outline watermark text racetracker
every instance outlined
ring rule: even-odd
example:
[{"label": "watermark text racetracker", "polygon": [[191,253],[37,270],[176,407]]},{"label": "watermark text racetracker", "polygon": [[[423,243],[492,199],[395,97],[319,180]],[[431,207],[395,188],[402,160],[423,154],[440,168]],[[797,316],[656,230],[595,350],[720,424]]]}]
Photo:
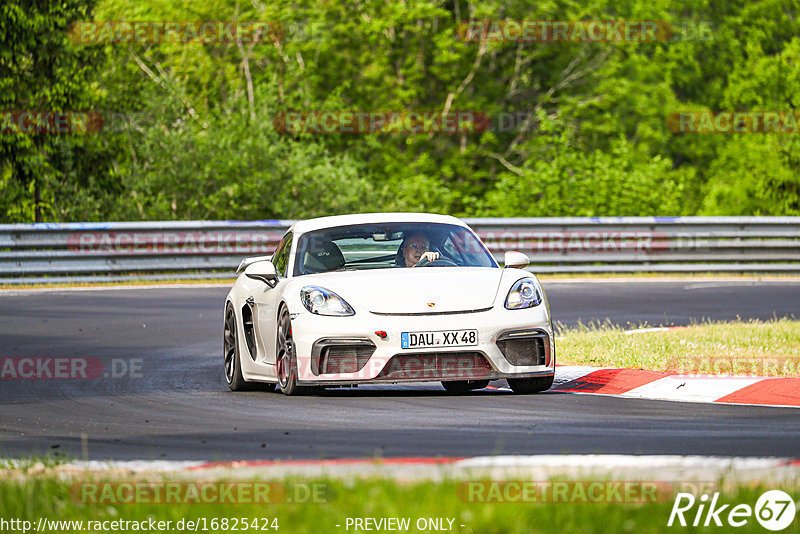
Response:
[{"label": "watermark text racetracker", "polygon": [[161,232],[75,232],[67,237],[67,247],[70,251],[80,254],[151,254],[155,253],[172,254],[271,254],[282,237],[282,232],[272,231],[237,231],[210,231],[188,232],[175,231]]},{"label": "watermark text racetracker", "polygon": [[702,248],[704,234],[697,232],[666,233],[654,230],[615,230],[611,229],[561,230],[509,230],[489,230],[479,231],[478,235],[490,251],[520,250],[520,251],[564,253],[631,253],[654,254],[678,250],[692,250]]},{"label": "watermark text racetracker", "polygon": [[0,134],[82,134],[95,133],[101,130],[103,126],[103,118],[100,113],[93,111],[13,110],[0,110]]},{"label": "watermark text racetracker", "polygon": [[398,134],[440,133],[454,134],[463,133],[476,133],[488,131],[491,125],[488,114],[480,111],[384,110],[304,110],[302,111],[283,111],[276,114],[273,119],[273,125],[278,132],[285,134],[370,134],[375,133]]},{"label": "watermark text racetracker", "polygon": [[456,489],[457,496],[462,502],[471,503],[589,503],[640,504],[663,502],[669,502],[676,494],[683,493],[691,495],[705,492],[716,488],[716,483],[703,481],[687,482],[628,480],[560,480],[533,481],[527,480],[506,480],[500,481],[482,480],[461,482]]},{"label": "watermark text racetracker", "polygon": [[156,126],[167,127],[162,117],[153,113],[111,110],[52,110],[30,109],[28,110],[0,110],[0,134],[13,135],[32,135],[39,134],[64,135],[109,134],[142,131]]},{"label": "watermark text racetracker", "polygon": [[334,492],[329,484],[322,482],[231,481],[138,481],[90,482],[80,482],[72,485],[70,493],[71,499],[78,504],[106,505],[113,504],[262,504],[266,505],[282,503],[301,504],[317,504],[330,502],[334,497]]},{"label": "watermark text racetracker", "polygon": [[765,356],[742,357],[718,356],[700,357],[689,354],[685,354],[673,358],[667,362],[667,371],[678,374],[692,375],[739,376],[767,376],[800,377],[800,358]]},{"label": "watermark text racetracker", "polygon": [[708,21],[682,21],[673,23],[661,20],[506,20],[471,20],[458,25],[456,31],[458,38],[466,42],[560,43],[645,43],[675,41],[711,40],[713,33],[711,25]]},{"label": "watermark text racetracker", "polygon": [[0,357],[0,380],[80,380],[104,378],[143,378],[143,358],[112,358],[105,361],[96,357],[50,357],[38,356],[36,357]]},{"label": "watermark text racetracker", "polygon": [[670,113],[667,118],[667,126],[675,134],[707,134],[711,133],[734,134],[768,134],[772,133],[795,134],[800,133],[800,111],[793,110],[775,111],[754,110],[750,111],[732,111],[689,110]]},{"label": "watermark text racetracker", "polygon": [[80,44],[118,43],[129,44],[162,43],[180,44],[245,43],[271,43],[283,39],[284,33],[283,27],[278,22],[260,21],[76,21],[68,28],[68,36],[74,42]]}]

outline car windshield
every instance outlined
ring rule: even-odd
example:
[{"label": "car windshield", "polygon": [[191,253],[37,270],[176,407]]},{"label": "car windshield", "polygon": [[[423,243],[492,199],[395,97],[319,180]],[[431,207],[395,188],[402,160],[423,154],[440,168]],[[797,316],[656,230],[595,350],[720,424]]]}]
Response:
[{"label": "car windshield", "polygon": [[360,224],[321,229],[303,234],[299,237],[295,258],[294,275],[300,275],[343,270],[381,269],[408,266],[403,254],[404,244],[437,253],[439,257],[428,264],[433,267],[443,266],[452,267],[498,267],[493,257],[472,231],[461,226],[437,223],[382,223],[378,224]]}]

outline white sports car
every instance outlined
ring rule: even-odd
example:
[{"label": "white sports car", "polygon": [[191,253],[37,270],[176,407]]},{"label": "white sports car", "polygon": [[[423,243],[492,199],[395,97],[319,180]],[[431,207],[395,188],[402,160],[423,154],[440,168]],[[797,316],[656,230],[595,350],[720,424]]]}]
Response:
[{"label": "white sports car", "polygon": [[285,395],[316,391],[323,387],[350,387],[358,384],[440,381],[447,392],[458,393],[484,388],[491,380],[505,378],[514,393],[542,392],[553,384],[555,361],[553,334],[545,293],[536,277],[523,269],[530,262],[522,252],[505,252],[504,268],[500,268],[483,243],[465,223],[451,216],[403,213],[378,213],[327,217],[297,222],[286,232],[273,255],[243,259],[235,282],[226,299],[224,318],[224,366],[226,380],[231,390],[247,389],[259,383],[272,390],[277,383]]}]

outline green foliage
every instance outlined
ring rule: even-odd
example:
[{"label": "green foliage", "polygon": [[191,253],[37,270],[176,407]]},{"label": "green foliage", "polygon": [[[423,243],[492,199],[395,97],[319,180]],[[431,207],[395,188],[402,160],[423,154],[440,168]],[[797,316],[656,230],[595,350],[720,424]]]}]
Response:
[{"label": "green foliage", "polygon": [[[23,111],[79,111],[92,108],[91,79],[95,68],[102,59],[94,47],[76,48],[67,39],[67,29],[73,21],[89,18],[93,2],[85,0],[9,0],[0,5],[0,108],[4,112]],[[63,157],[68,152],[93,159],[105,149],[95,144],[46,133],[23,134],[6,131],[0,134],[0,175],[2,179],[4,197],[0,204],[0,220],[22,221],[41,220],[43,210],[52,216],[59,201],[56,197],[63,187],[79,186],[92,179],[91,174],[101,172],[93,178],[105,182],[104,169],[93,165],[85,166],[82,157],[66,163]],[[85,149],[92,154],[81,154]]]},{"label": "green foliage", "polygon": [[569,145],[570,134],[544,119],[541,136],[529,140],[530,152],[540,156],[530,159],[523,168],[504,173],[500,178],[495,189],[488,194],[486,215],[501,216],[593,216],[599,214],[610,216],[639,215],[661,215],[682,213],[683,173],[673,170],[670,162],[659,156],[649,157],[638,153],[626,139],[622,138],[612,142],[608,150],[588,151]]},{"label": "green foliage", "polygon": [[800,169],[798,157],[800,145],[796,139],[780,137],[773,135],[751,135],[733,139],[722,148],[708,171],[709,179],[702,212],[711,215],[769,215],[777,213],[787,215],[800,215]]},{"label": "green foliage", "polygon": [[[229,219],[297,218],[354,211],[419,210],[465,215],[522,216],[746,214],[800,214],[800,152],[795,135],[674,134],[666,127],[667,114],[682,110],[791,110],[800,107],[800,20],[794,0],[712,2],[708,0],[610,2],[593,0],[587,3],[510,1],[303,2],[214,0],[190,4],[153,0],[9,1],[0,6],[0,110],[95,110],[105,115],[132,114],[130,124],[89,135],[0,134],[0,221],[144,219]],[[479,110],[519,117],[511,129],[494,126],[490,132],[451,134],[282,134],[272,125],[276,113],[291,110],[442,111]],[[546,20],[659,20],[669,22],[677,33],[667,42],[608,43],[465,42],[456,35],[461,22],[489,19]],[[282,25],[283,39],[259,43],[111,43],[89,46],[70,43],[65,30],[77,20],[116,21],[259,21]]]}]

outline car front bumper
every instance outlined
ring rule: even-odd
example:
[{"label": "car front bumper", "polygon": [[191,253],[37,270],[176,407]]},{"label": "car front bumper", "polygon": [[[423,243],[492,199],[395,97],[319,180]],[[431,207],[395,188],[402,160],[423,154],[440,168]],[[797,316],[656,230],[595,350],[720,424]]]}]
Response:
[{"label": "car front bumper", "polygon": [[[293,314],[292,327],[297,357],[299,384],[329,385],[354,384],[372,382],[410,382],[452,380],[475,380],[553,376],[555,363],[555,349],[552,329],[545,305],[523,310],[490,309],[482,311],[445,314],[405,315],[379,315],[364,311],[348,317],[332,317],[315,315],[303,310]],[[407,332],[467,330],[477,330],[477,344],[457,347],[402,349],[401,334]],[[524,350],[529,344],[536,345],[535,350],[528,352]],[[342,355],[345,359],[333,359],[333,353]],[[376,332],[385,332],[385,337],[380,337]]]}]

